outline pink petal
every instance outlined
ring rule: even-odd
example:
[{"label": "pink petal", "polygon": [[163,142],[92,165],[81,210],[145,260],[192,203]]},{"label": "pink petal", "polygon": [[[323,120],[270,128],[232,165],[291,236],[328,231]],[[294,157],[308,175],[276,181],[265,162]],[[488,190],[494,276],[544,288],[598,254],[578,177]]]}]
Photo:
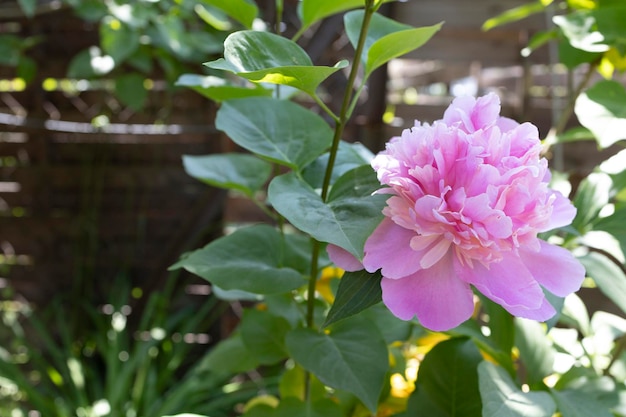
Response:
[{"label": "pink petal", "polygon": [[540,308],[545,297],[541,288],[519,257],[511,253],[503,253],[502,261],[490,263],[488,269],[479,262],[473,262],[473,268],[456,263],[456,271],[460,278],[473,285],[483,294],[509,311],[514,307],[520,307],[531,310]]},{"label": "pink petal", "polygon": [[552,213],[547,225],[538,231],[542,232],[569,225],[573,220],[576,215],[577,210],[570,201],[559,192],[554,190],[550,190],[556,198],[552,206]]},{"label": "pink petal", "polygon": [[546,321],[551,318],[556,314],[556,311],[552,305],[548,301],[544,296],[541,304],[539,308],[535,309],[527,309],[523,307],[508,307],[507,309],[512,315],[538,321]]},{"label": "pink petal", "polygon": [[383,276],[393,279],[402,278],[415,272],[421,268],[420,264],[421,258],[420,253],[411,249],[410,244],[411,240],[417,233],[399,226],[389,219],[385,218],[369,237],[365,244],[363,264],[367,271],[372,272],[382,268],[382,272]]},{"label": "pink petal", "polygon": [[520,255],[522,261],[538,283],[552,293],[560,297],[564,297],[580,289],[581,284],[585,277],[585,269],[579,261],[567,250],[561,247],[550,244],[542,240],[538,240],[541,248],[539,252],[535,252],[524,249],[520,249]]},{"label": "pink petal", "polygon": [[411,275],[401,279],[390,279],[383,277],[381,282],[383,302],[394,315],[404,320],[411,320],[415,315],[423,326],[435,331],[444,331],[457,326],[471,317],[474,309],[473,296],[470,286],[456,277],[452,260],[453,255],[450,251],[442,260],[429,269],[418,271]]},{"label": "pink petal", "polygon": [[346,271],[358,271],[363,269],[363,265],[356,257],[346,250],[336,245],[328,244],[327,247],[327,252],[331,261],[340,268]]}]

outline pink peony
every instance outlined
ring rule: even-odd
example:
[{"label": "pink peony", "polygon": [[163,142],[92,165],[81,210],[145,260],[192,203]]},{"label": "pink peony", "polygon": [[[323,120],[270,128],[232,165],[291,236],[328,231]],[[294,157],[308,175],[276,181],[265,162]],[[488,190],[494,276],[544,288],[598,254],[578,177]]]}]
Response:
[{"label": "pink peony", "polygon": [[[387,186],[378,192],[391,194],[383,213],[386,217],[366,241],[362,266],[370,273],[381,269],[383,301],[393,314],[407,321],[416,316],[423,326],[438,331],[451,329],[471,317],[474,308],[472,286],[515,316],[545,321],[557,313],[544,294],[542,287],[553,294],[563,297],[579,289],[585,274],[584,268],[567,250],[539,239],[536,234],[572,223],[576,210],[564,196],[548,187],[550,176],[546,159],[540,157],[541,147],[536,127],[529,123],[521,124],[499,116],[500,102],[495,93],[476,99],[471,97],[457,98],[446,111],[443,118],[432,125],[419,123],[390,140],[385,149],[371,161],[381,183]],[[361,264],[340,248],[329,246],[331,259],[348,270],[361,269]]]}]

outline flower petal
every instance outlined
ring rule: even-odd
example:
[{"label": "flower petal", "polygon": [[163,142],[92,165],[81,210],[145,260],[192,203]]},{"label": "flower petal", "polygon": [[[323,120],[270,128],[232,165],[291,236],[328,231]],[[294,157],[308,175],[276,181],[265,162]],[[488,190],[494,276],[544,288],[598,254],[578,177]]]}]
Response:
[{"label": "flower petal", "polygon": [[550,244],[542,240],[538,240],[541,248],[539,252],[535,252],[520,248],[520,255],[522,261],[538,283],[554,294],[560,297],[564,297],[580,289],[580,287],[585,277],[585,269],[579,261],[567,250],[561,247]]},{"label": "flower petal", "polygon": [[415,272],[421,268],[420,264],[421,258],[420,253],[413,250],[410,246],[411,239],[417,233],[399,226],[386,217],[365,242],[363,265],[368,272],[374,272],[382,267],[382,271],[383,276],[393,279],[402,278]]},{"label": "flower petal", "polygon": [[327,247],[327,252],[331,261],[337,266],[342,269],[346,271],[358,271],[363,269],[363,264],[353,255],[348,251],[336,245],[328,244]]},{"label": "flower petal", "polygon": [[546,226],[538,230],[542,232],[569,225],[573,220],[576,215],[577,210],[571,202],[559,192],[554,190],[550,190],[556,198],[553,203],[551,216]]},{"label": "flower petal", "polygon": [[393,314],[404,320],[411,320],[415,315],[423,326],[435,331],[445,331],[457,326],[471,317],[474,307],[472,290],[468,284],[457,278],[454,270],[451,251],[442,260],[429,269],[418,271],[411,275],[401,279],[390,279],[383,277],[381,282],[383,302]]},{"label": "flower petal", "polygon": [[556,314],[556,310],[554,308],[544,296],[541,304],[539,308],[535,309],[529,309],[522,307],[508,307],[507,309],[512,315],[538,321],[546,321],[551,318]]},{"label": "flower petal", "polygon": [[519,257],[511,253],[503,253],[501,261],[489,263],[489,269],[479,262],[473,262],[473,267],[463,266],[457,261],[455,269],[460,278],[473,285],[483,294],[509,311],[513,307],[521,307],[525,309],[532,310],[540,308],[545,297],[541,288]]}]

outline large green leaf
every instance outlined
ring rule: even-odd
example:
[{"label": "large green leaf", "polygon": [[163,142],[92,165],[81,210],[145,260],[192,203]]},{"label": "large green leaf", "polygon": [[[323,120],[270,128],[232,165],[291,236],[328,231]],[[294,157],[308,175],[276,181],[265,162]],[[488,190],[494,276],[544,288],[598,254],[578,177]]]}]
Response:
[{"label": "large green leaf", "polygon": [[243,24],[246,28],[251,29],[255,18],[257,17],[258,12],[258,8],[253,1],[241,0],[230,0],[226,1],[222,0],[201,0],[202,3],[219,8],[226,13],[232,18]]},{"label": "large green leaf", "polygon": [[546,7],[552,1],[546,2],[543,0],[538,0],[536,1],[521,5],[505,11],[496,16],[493,17],[484,22],[482,26],[482,30],[486,31],[498,26],[518,21],[526,18],[534,14],[545,12],[544,11]]},{"label": "large green leaf", "polygon": [[626,205],[623,205],[615,210],[615,212],[609,216],[601,218],[594,224],[594,230],[600,230],[608,232],[619,241],[622,251],[626,254]]},{"label": "large green leaf", "polygon": [[[396,22],[379,14],[373,14],[367,34],[361,59],[365,65],[365,77],[367,77],[376,69],[393,59],[419,48],[429,40],[441,27],[442,23],[431,26],[418,28]],[[365,12],[358,10],[347,13],[344,17],[346,32],[353,46],[357,45],[361,27]]]},{"label": "large green leaf", "polygon": [[171,269],[183,268],[213,283],[226,290],[232,290],[236,289],[259,294],[276,294],[286,292],[300,287],[306,282],[301,273],[286,266],[286,244],[282,235],[275,229],[267,225],[256,225],[240,229],[231,234],[216,240],[204,247],[191,253],[172,266]]},{"label": "large green leaf", "polygon": [[386,345],[379,331],[365,320],[357,317],[353,317],[338,323],[331,327],[329,333],[320,333],[314,330],[306,328],[296,329],[287,335],[287,348],[292,357],[307,370],[311,372],[325,384],[331,387],[348,391],[352,393],[364,403],[367,408],[374,412],[377,407],[379,397],[388,367],[388,353]]},{"label": "large green leaf", "polygon": [[455,338],[438,343],[425,357],[419,368],[416,391],[413,395],[418,397],[409,402],[411,409],[406,411],[408,416],[420,415],[423,407],[437,412],[433,416],[440,417],[481,417],[481,400],[479,392],[477,367],[483,359],[479,351],[471,340],[464,338]]},{"label": "large green leaf", "polygon": [[224,43],[224,57],[212,62],[206,63],[208,67],[232,72],[253,82],[287,85],[301,90],[313,96],[319,84],[331,75],[348,65],[347,61],[341,61],[332,67],[324,66],[313,66],[310,57],[298,44],[286,38],[268,32],[250,31],[239,31],[228,36]]},{"label": "large green leaf", "polygon": [[344,248],[358,258],[362,258],[365,241],[382,219],[382,209],[388,196],[370,194],[380,186],[375,175],[369,166],[363,166],[347,172],[337,180],[331,191],[328,203],[324,203],[314,189],[293,173],[284,174],[273,179],[268,189],[268,199],[274,208],[297,228],[309,234],[319,241],[331,243]]},{"label": "large green leaf", "polygon": [[559,411],[562,417],[586,417],[590,416],[599,417],[613,417],[613,414],[599,402],[585,393],[578,390],[568,390],[560,391],[552,390],[552,394],[558,406]]},{"label": "large green leaf", "polygon": [[251,88],[237,85],[223,78],[212,76],[206,76],[194,74],[182,74],[174,85],[188,87],[202,95],[218,103],[227,100],[247,97],[260,96],[264,96],[268,97],[272,95],[272,90],[258,86]]},{"label": "large green leaf", "polygon": [[515,318],[515,344],[519,350],[520,357],[524,366],[526,373],[527,383],[531,386],[535,384],[541,384],[544,377],[550,375],[553,371],[553,367],[555,356],[555,351],[550,341],[546,336],[546,331],[544,327],[541,323],[527,319]]},{"label": "large green leaf", "polygon": [[581,124],[589,129],[595,136],[600,147],[605,148],[622,139],[626,139],[626,87],[615,81],[600,81],[579,96],[576,101],[575,110],[577,116]]},{"label": "large green leaf", "polygon": [[260,364],[267,365],[275,364],[287,357],[287,352],[285,344],[285,336],[291,330],[291,326],[288,321],[281,317],[274,315],[267,311],[263,311],[254,309],[246,309],[242,317],[239,327],[242,340],[248,351]]},{"label": "large green leaf", "polygon": [[198,365],[198,372],[205,371],[218,373],[228,375],[233,375],[242,372],[250,371],[259,366],[259,363],[246,347],[243,342],[240,332],[235,332],[226,339],[222,340],[207,353],[201,360]]},{"label": "large green leaf", "polygon": [[597,31],[596,20],[591,10],[581,10],[576,12],[563,15],[558,15],[553,17],[553,21],[560,29],[572,47],[588,52],[605,52],[610,48],[605,44],[603,35]]},{"label": "large green leaf", "polygon": [[285,101],[262,97],[252,97],[225,101],[217,114],[215,123],[217,128],[223,131],[234,141],[241,146],[274,162],[288,166],[293,169],[299,170],[314,160],[328,148],[331,142],[333,133],[327,123],[319,116],[290,101]]},{"label": "large green leaf", "polygon": [[599,253],[595,252],[591,252],[586,255],[579,258],[579,259],[586,269],[587,275],[594,279],[598,288],[624,312],[626,312],[626,275],[623,271],[614,261]]},{"label": "large green leaf", "polygon": [[324,326],[327,326],[338,321],[352,316],[382,301],[382,291],[380,285],[382,277],[379,271],[372,274],[364,270],[353,272],[345,272],[340,281],[336,296],[333,304],[327,316]]},{"label": "large green leaf", "polygon": [[550,395],[544,392],[530,392],[526,393],[519,389],[506,371],[502,368],[488,362],[482,362],[478,367],[479,383],[479,387],[483,405],[482,417],[551,417],[556,410],[556,406]]},{"label": "large green leaf", "polygon": [[184,155],[183,160],[184,170],[191,176],[213,186],[221,188],[237,190],[242,192],[251,198],[262,187],[268,179],[272,170],[271,164],[252,155],[237,153],[232,153],[228,154],[222,154],[198,156]]}]

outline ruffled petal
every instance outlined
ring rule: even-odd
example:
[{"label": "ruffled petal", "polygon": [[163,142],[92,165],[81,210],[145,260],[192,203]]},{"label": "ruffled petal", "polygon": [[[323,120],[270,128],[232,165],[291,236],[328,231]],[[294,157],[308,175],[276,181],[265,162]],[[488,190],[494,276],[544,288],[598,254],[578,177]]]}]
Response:
[{"label": "ruffled petal", "polygon": [[420,252],[414,251],[410,246],[411,239],[417,234],[414,231],[408,230],[395,224],[392,220],[385,218],[369,237],[365,243],[363,265],[367,271],[372,272],[382,268],[382,272],[383,276],[393,279],[402,278],[415,272],[421,268],[420,263],[421,259]]},{"label": "ruffled petal", "polygon": [[550,230],[571,224],[577,212],[577,210],[571,202],[559,192],[554,190],[550,190],[556,198],[555,199],[552,206],[552,213],[546,225],[538,231],[542,232]]},{"label": "ruffled petal", "polygon": [[567,250],[561,247],[550,244],[542,240],[539,240],[541,251],[535,252],[521,248],[520,252],[521,259],[536,281],[550,292],[560,297],[564,297],[580,289],[582,283],[585,277],[585,269],[579,261]]},{"label": "ruffled petal", "polygon": [[327,252],[331,261],[337,266],[342,269],[346,271],[358,271],[363,269],[363,265],[356,257],[346,250],[336,245],[328,244],[327,247]]},{"label": "ruffled petal", "polygon": [[515,307],[521,307],[525,309],[532,310],[540,308],[545,297],[541,288],[519,257],[507,252],[499,262],[491,262],[488,268],[478,262],[474,262],[473,267],[463,266],[457,261],[455,269],[460,278],[473,285],[483,294],[509,311]]},{"label": "ruffled petal", "polygon": [[429,269],[418,271],[411,275],[401,279],[390,279],[383,277],[381,282],[383,302],[395,316],[404,320],[411,320],[415,315],[423,326],[434,331],[444,331],[455,327],[471,317],[474,309],[473,294],[469,285],[457,278],[452,264],[452,256],[451,252],[439,262]]}]

